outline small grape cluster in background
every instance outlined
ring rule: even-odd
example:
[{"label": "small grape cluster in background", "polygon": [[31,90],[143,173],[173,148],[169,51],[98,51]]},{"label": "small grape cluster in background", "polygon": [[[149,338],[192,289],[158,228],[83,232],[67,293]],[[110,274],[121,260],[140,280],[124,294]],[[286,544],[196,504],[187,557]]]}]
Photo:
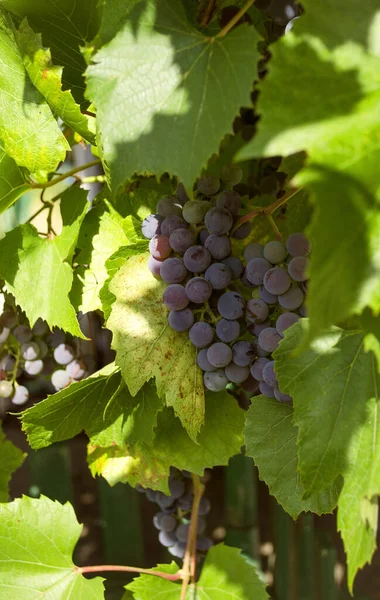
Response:
[{"label": "small grape cluster in background", "polygon": [[[148,266],[153,275],[162,279],[167,285],[163,295],[163,302],[169,311],[168,320],[172,329],[179,332],[188,331],[190,341],[198,350],[198,364],[204,372],[204,384],[207,389],[215,392],[224,390],[229,382],[239,386],[250,380],[258,383],[260,392],[267,397],[276,397],[279,401],[291,402],[291,397],[280,391],[271,355],[277,347],[286,329],[307,313],[304,302],[307,288],[308,255],[312,246],[303,233],[293,233],[284,244],[280,241],[270,241],[264,246],[255,242],[248,244],[244,251],[244,263],[232,253],[231,238],[244,239],[251,233],[250,222],[238,223],[242,202],[241,196],[232,188],[241,181],[242,173],[239,167],[229,166],[222,169],[221,176],[225,189],[221,191],[221,180],[214,175],[205,175],[198,180],[196,200],[189,200],[182,185],[177,188],[176,197],[166,196],[159,200],[155,213],[148,216],[142,223],[142,234],[150,240]],[[249,288],[252,296],[247,302],[242,293],[244,288]]]},{"label": "small grape cluster in background", "polygon": [[[93,371],[95,367],[93,357],[89,355],[82,356],[79,347],[74,338],[69,338],[60,330],[51,331],[46,323],[39,319],[31,329],[24,314],[18,311],[9,297],[9,304],[5,303],[3,311],[0,317],[0,399],[10,399],[14,405],[24,405],[36,389],[44,389],[44,395],[58,391],[66,387],[73,381],[78,381],[86,377]],[[37,378],[42,386],[35,386]]]},{"label": "small grape cluster in background", "polygon": [[[166,548],[172,556],[182,559],[185,554],[190,524],[191,511],[193,502],[193,487],[191,474],[185,471],[180,471],[172,467],[169,479],[170,496],[166,496],[162,492],[135,486],[138,491],[145,494],[149,500],[158,504],[160,510],[154,517],[153,522],[158,532],[159,542]],[[210,512],[210,501],[203,495],[199,504],[196,548],[199,553],[206,552],[213,544],[212,540],[204,535],[206,527],[205,515]]]}]

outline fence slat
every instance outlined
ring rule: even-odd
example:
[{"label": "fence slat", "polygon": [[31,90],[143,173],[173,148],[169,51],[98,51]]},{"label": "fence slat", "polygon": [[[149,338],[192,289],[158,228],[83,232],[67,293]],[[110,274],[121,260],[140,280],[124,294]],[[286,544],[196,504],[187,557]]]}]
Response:
[{"label": "fence slat", "polygon": [[36,497],[42,494],[54,500],[64,503],[68,501],[73,502],[73,496],[70,461],[70,455],[68,445],[64,443],[59,443],[37,451],[29,450],[28,459],[30,487],[29,491],[30,495]]}]

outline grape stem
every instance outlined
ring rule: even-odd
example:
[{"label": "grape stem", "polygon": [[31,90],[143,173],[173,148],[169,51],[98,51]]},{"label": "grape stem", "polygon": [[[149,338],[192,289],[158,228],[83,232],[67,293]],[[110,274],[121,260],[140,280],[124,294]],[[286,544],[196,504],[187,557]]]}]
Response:
[{"label": "grape stem", "polygon": [[206,301],[205,304],[205,312],[207,312],[212,322],[215,324],[219,321],[219,318],[215,316],[210,306],[208,301]]},{"label": "grape stem", "polygon": [[32,189],[44,189],[53,186],[69,177],[74,176],[78,172],[83,171],[91,167],[101,164],[101,159],[96,159],[96,160],[80,165],[68,171],[57,177],[52,179],[47,182],[39,184],[40,183],[31,182],[30,185]]},{"label": "grape stem", "polygon": [[211,18],[213,10],[214,10],[215,6],[216,0],[209,0],[208,4],[204,12],[201,20],[200,25],[201,28],[205,28],[208,24]]},{"label": "grape stem", "polygon": [[257,216],[261,215],[262,216],[272,215],[275,211],[286,203],[287,203],[289,199],[296,195],[302,188],[297,188],[299,189],[292,190],[268,206],[255,208],[252,212],[242,216],[238,219],[233,229],[233,232],[244,223],[253,220]]},{"label": "grape stem", "polygon": [[192,474],[194,494],[194,496],[191,513],[190,523],[185,554],[183,563],[182,584],[180,600],[185,600],[190,579],[191,578],[192,583],[195,583],[196,567],[196,543],[198,524],[198,513],[200,501],[204,491],[204,486],[197,475]]},{"label": "grape stem", "polygon": [[155,571],[151,569],[147,569],[135,567],[116,565],[96,565],[94,566],[90,566],[80,567],[74,566],[74,571],[79,574],[93,573],[102,572],[125,572],[138,573],[150,575],[158,577],[165,579],[169,581],[177,581],[181,579],[183,575],[182,570],[178,570],[176,573],[172,574],[159,571]]},{"label": "grape stem", "polygon": [[265,215],[273,230],[276,238],[277,240],[282,241],[282,235],[278,228],[278,227],[272,215],[271,214],[267,214]]},{"label": "grape stem", "polygon": [[246,3],[240,10],[223,28],[215,37],[215,38],[224,37],[238,22],[241,18],[253,4],[255,0],[248,0]]},{"label": "grape stem", "polygon": [[12,377],[11,381],[12,385],[14,385],[16,381],[17,377],[17,373],[19,366],[19,365],[21,358],[21,347],[19,344],[17,347],[17,353],[15,359],[15,363],[14,368],[12,373]]}]

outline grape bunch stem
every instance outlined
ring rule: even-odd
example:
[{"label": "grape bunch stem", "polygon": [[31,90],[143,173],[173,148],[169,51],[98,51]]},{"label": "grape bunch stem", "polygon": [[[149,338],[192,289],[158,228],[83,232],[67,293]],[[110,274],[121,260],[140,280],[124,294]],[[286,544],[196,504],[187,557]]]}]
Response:
[{"label": "grape bunch stem", "polygon": [[253,220],[257,216],[271,216],[275,211],[286,203],[303,188],[297,188],[292,190],[288,193],[268,206],[255,208],[252,212],[242,216],[238,219],[232,231],[232,233],[245,222]]},{"label": "grape bunch stem", "polygon": [[217,38],[223,37],[238,23],[241,18],[253,4],[255,0],[248,0],[246,3],[240,10],[223,28],[215,37],[214,39]]},{"label": "grape bunch stem", "polygon": [[180,600],[185,600],[190,578],[192,583],[195,583],[196,567],[196,543],[198,523],[198,513],[200,501],[204,491],[204,486],[197,475],[192,474],[193,484],[193,489],[194,497],[192,506],[190,524],[185,555],[183,564],[182,585]]}]

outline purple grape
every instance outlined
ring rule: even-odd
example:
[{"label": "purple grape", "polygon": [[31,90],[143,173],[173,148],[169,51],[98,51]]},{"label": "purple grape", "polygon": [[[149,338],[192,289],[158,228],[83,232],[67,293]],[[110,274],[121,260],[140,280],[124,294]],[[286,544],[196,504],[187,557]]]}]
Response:
[{"label": "purple grape", "polygon": [[307,308],[304,302],[299,308],[299,312],[302,318],[303,317],[307,317]]},{"label": "purple grape", "polygon": [[211,236],[207,230],[208,229],[204,229],[200,232],[199,236],[201,244],[204,245],[206,241],[207,238]]},{"label": "purple grape", "polygon": [[223,342],[229,343],[233,341],[239,337],[240,333],[240,325],[238,321],[234,320],[228,320],[223,318],[218,321],[216,328],[216,333],[218,338]]},{"label": "purple grape", "polygon": [[29,342],[21,345],[21,352],[22,356],[25,360],[32,361],[38,358],[40,352],[40,348],[36,342]]},{"label": "purple grape", "polygon": [[228,380],[225,374],[223,369],[219,369],[210,372],[208,371],[204,373],[204,384],[207,389],[214,392],[218,392],[223,390],[228,383]]},{"label": "purple grape", "polygon": [[163,260],[168,257],[171,253],[171,248],[169,244],[169,240],[168,237],[161,235],[156,235],[149,241],[149,250],[151,254],[155,259],[159,260]]},{"label": "purple grape", "polygon": [[307,280],[308,276],[307,277],[308,263],[308,258],[304,256],[298,256],[291,259],[288,265],[288,273],[292,279],[298,282],[302,282]]},{"label": "purple grape", "polygon": [[294,285],[285,293],[279,295],[278,300],[281,307],[289,311],[295,310],[301,306],[304,300],[304,294],[300,288],[296,285]]},{"label": "purple grape", "polygon": [[264,258],[272,264],[276,264],[280,263],[284,261],[287,255],[287,251],[285,247],[281,242],[277,241],[270,241],[265,245],[264,250]]},{"label": "purple grape", "polygon": [[190,224],[197,224],[202,222],[206,213],[210,209],[211,205],[208,201],[193,200],[185,204],[182,210],[182,215],[186,222]]},{"label": "purple grape", "polygon": [[196,549],[201,552],[207,552],[210,548],[214,546],[213,542],[210,538],[202,536],[197,539],[196,544]]},{"label": "purple grape", "polygon": [[29,392],[28,390],[25,386],[19,385],[15,388],[14,396],[11,399],[12,403],[16,405],[22,405],[26,403],[28,401],[29,397]]},{"label": "purple grape", "polygon": [[274,392],[274,388],[263,381],[262,380],[259,384],[260,393],[266,397],[269,398],[274,398],[275,396]]},{"label": "purple grape", "polygon": [[268,270],[265,274],[263,282],[266,290],[270,293],[276,295],[284,294],[289,288],[291,284],[291,281],[289,276],[285,269],[276,266]]},{"label": "purple grape", "polygon": [[294,313],[290,312],[285,312],[279,316],[276,322],[276,328],[281,337],[283,337],[284,331],[299,320],[299,316]]},{"label": "purple grape", "polygon": [[51,377],[51,381],[54,388],[58,391],[66,387],[70,382],[70,377],[66,370],[55,370]]},{"label": "purple grape", "polygon": [[232,351],[230,347],[226,344],[222,342],[215,342],[208,348],[207,352],[207,356],[208,360],[214,367],[221,368],[227,366],[231,362],[232,356]]},{"label": "purple grape", "polygon": [[246,270],[241,278],[241,284],[248,288],[252,288],[257,287],[249,281],[246,276]]},{"label": "purple grape", "polygon": [[170,494],[171,498],[176,499],[180,498],[184,493],[185,491],[185,485],[183,481],[183,480],[177,478],[171,477],[169,479],[169,486]]},{"label": "purple grape", "polygon": [[73,379],[77,381],[82,380],[86,373],[86,366],[83,361],[78,360],[76,359],[69,363],[66,367],[66,371],[69,375],[71,379]]},{"label": "purple grape", "polygon": [[165,218],[161,225],[161,234],[170,237],[172,233],[178,229],[186,228],[186,222],[179,216],[174,215]]},{"label": "purple grape", "polygon": [[259,287],[259,295],[262,300],[268,304],[276,304],[278,300],[277,296],[272,294],[266,290],[264,286],[263,285]]},{"label": "purple grape", "polygon": [[168,496],[163,493],[157,490],[156,494],[155,501],[160,507],[163,510],[167,509],[173,505],[174,499],[170,496]]},{"label": "purple grape", "polygon": [[199,504],[198,513],[199,516],[204,516],[210,512],[211,506],[210,501],[204,496],[202,496]]},{"label": "purple grape", "polygon": [[257,339],[253,343],[255,356],[260,357],[268,357],[271,353],[263,349],[260,345]]},{"label": "purple grape", "polygon": [[254,298],[254,299],[249,300],[246,306],[246,311],[245,315],[246,319],[249,323],[263,322],[267,318],[269,314],[269,309],[267,304],[263,300]]},{"label": "purple grape", "polygon": [[197,357],[198,366],[204,371],[208,371],[209,372],[214,371],[217,369],[208,361],[207,354],[207,350],[206,348],[199,350]]},{"label": "purple grape", "polygon": [[54,330],[47,335],[45,339],[48,344],[53,348],[55,348],[59,345],[65,342],[65,336],[63,332],[57,329]]},{"label": "purple grape", "polygon": [[185,555],[186,551],[186,543],[179,541],[178,541],[172,546],[168,547],[168,552],[173,556],[180,559],[183,559]]},{"label": "purple grape", "polygon": [[10,329],[12,329],[16,326],[18,322],[18,318],[17,314],[12,311],[6,311],[0,315],[0,329],[3,327]]},{"label": "purple grape", "polygon": [[164,513],[160,519],[159,521],[160,529],[160,530],[164,531],[168,533],[172,532],[176,529],[177,522],[174,516],[167,514]]},{"label": "purple grape", "polygon": [[225,367],[225,373],[228,379],[232,382],[236,384],[240,384],[244,382],[250,375],[250,371],[248,366],[243,367],[238,365],[231,363]]},{"label": "purple grape", "polygon": [[[175,529],[176,525],[176,520],[170,515],[163,511],[160,511],[154,515],[153,520],[154,527],[159,530],[161,530],[161,520],[165,517],[167,516],[174,519],[174,525],[172,529],[171,528],[172,532]],[[137,491],[145,493],[146,490],[143,488],[139,489],[137,485],[136,487]]]},{"label": "purple grape", "polygon": [[258,381],[264,381],[263,372],[264,367],[270,362],[268,358],[262,357],[258,357],[254,362],[251,367],[250,371],[253,378]]},{"label": "purple grape", "polygon": [[186,284],[186,294],[190,301],[199,304],[206,302],[210,298],[212,291],[212,287],[210,282],[206,279],[202,277],[192,277]]},{"label": "purple grape", "polygon": [[225,258],[230,254],[231,250],[231,246],[229,238],[226,236],[220,236],[213,234],[209,234],[204,242],[205,249],[206,247],[214,259],[221,260]]},{"label": "purple grape", "polygon": [[33,334],[37,336],[42,336],[48,333],[49,329],[47,323],[41,319],[38,319],[32,329]]},{"label": "purple grape", "polygon": [[277,376],[274,369],[275,363],[273,360],[267,363],[264,367],[262,372],[263,378],[265,382],[266,383],[272,387],[274,387],[278,386],[278,383]]},{"label": "purple grape", "polygon": [[177,539],[174,533],[161,530],[158,537],[159,539],[160,544],[164,546],[165,547],[169,547],[174,546],[175,542],[176,543]]},{"label": "purple grape", "polygon": [[189,524],[181,523],[177,528],[175,532],[176,536],[178,540],[183,542],[187,542],[188,535],[190,526]]},{"label": "purple grape", "polygon": [[160,275],[160,269],[163,262],[154,258],[154,257],[150,255],[148,259],[148,267],[151,272],[155,277],[159,277]]},{"label": "purple grape", "polygon": [[193,232],[189,229],[182,228],[178,228],[173,231],[169,238],[169,243],[172,249],[176,252],[184,253],[187,249],[195,244],[195,236]]},{"label": "purple grape", "polygon": [[226,190],[218,195],[216,199],[216,207],[221,210],[222,209],[227,209],[233,216],[237,216],[241,207],[241,198],[239,194],[235,191],[230,190]]},{"label": "purple grape", "polygon": [[170,196],[165,196],[158,201],[156,208],[156,213],[161,216],[166,217],[173,216],[171,215],[176,215],[180,216],[182,212],[182,207],[177,203],[175,198]]},{"label": "purple grape", "polygon": [[211,196],[217,193],[220,187],[220,182],[219,178],[215,175],[211,174],[206,174],[201,176],[198,180],[197,185],[198,190],[205,196]]},{"label": "purple grape", "polygon": [[188,330],[193,325],[194,321],[194,316],[192,312],[189,308],[187,308],[177,311],[171,310],[168,316],[168,320],[170,327],[174,330],[178,332],[183,332]]},{"label": "purple grape", "polygon": [[288,394],[282,393],[277,386],[274,389],[274,395],[277,400],[281,402],[288,403],[292,403],[292,397]]},{"label": "purple grape", "polygon": [[208,268],[205,273],[205,279],[209,281],[213,289],[217,290],[221,290],[226,288],[230,284],[232,277],[231,272],[228,266],[223,263],[212,263]]},{"label": "purple grape", "polygon": [[217,307],[220,315],[226,319],[231,320],[235,320],[240,318],[243,316],[244,308],[244,299],[239,293],[235,292],[226,292],[221,295],[218,301]]},{"label": "purple grape", "polygon": [[306,237],[303,233],[295,233],[290,235],[286,243],[286,247],[288,252],[292,257],[301,256],[308,256],[311,250],[311,243]]},{"label": "purple grape", "polygon": [[260,244],[256,242],[252,242],[245,247],[244,252],[244,258],[246,262],[247,263],[254,258],[262,258],[264,257],[263,250],[264,252],[264,247]]},{"label": "purple grape", "polygon": [[258,341],[263,350],[270,353],[274,352],[278,345],[281,340],[281,336],[278,334],[277,330],[273,327],[268,327],[262,331],[259,335]]},{"label": "purple grape", "polygon": [[34,376],[39,374],[42,372],[44,365],[43,361],[39,359],[40,360],[26,360],[24,364],[24,369],[27,374]]},{"label": "purple grape", "polygon": [[75,355],[75,350],[70,346],[65,344],[61,344],[55,348],[54,353],[54,358],[56,362],[60,365],[66,365],[74,359]]},{"label": "purple grape", "polygon": [[261,323],[255,323],[250,331],[254,336],[259,336],[260,332],[264,329],[271,326],[271,322],[268,320]]},{"label": "purple grape", "polygon": [[208,230],[211,234],[221,235],[227,233],[231,228],[233,224],[233,218],[231,214],[228,210],[224,209],[221,210],[213,206],[205,215],[204,220],[206,226]]},{"label": "purple grape", "polygon": [[1,328],[0,329],[0,344],[3,344],[8,338],[10,333],[10,329],[5,327]]},{"label": "purple grape", "polygon": [[230,256],[220,261],[224,264],[227,265],[231,272],[232,280],[235,280],[239,278],[242,274],[244,270],[244,268],[243,264],[240,259],[234,256]]},{"label": "purple grape", "polygon": [[263,282],[265,274],[270,270],[271,266],[269,262],[263,258],[252,258],[248,263],[246,267],[245,274],[249,282],[255,285],[261,285]]},{"label": "purple grape", "polygon": [[148,239],[152,239],[156,235],[161,235],[161,224],[164,218],[160,215],[156,214],[151,214],[143,220],[142,225],[142,234]]},{"label": "purple grape", "polygon": [[1,357],[0,362],[0,370],[4,371],[9,372],[13,371],[15,366],[16,361],[15,358],[8,354],[5,354],[7,355]]},{"label": "purple grape", "polygon": [[189,197],[186,191],[184,184],[180,181],[179,183],[176,190],[176,197],[177,199],[182,205],[189,201]]},{"label": "purple grape", "polygon": [[236,365],[241,366],[249,366],[253,361],[255,357],[254,348],[250,342],[246,341],[237,341],[232,347],[232,351],[233,361]]},{"label": "purple grape", "polygon": [[233,238],[241,240],[242,239],[246,239],[244,238],[248,237],[251,232],[252,228],[252,226],[250,222],[246,222],[241,225],[231,234]]},{"label": "purple grape", "polygon": [[163,293],[163,301],[166,307],[171,310],[180,310],[185,309],[189,302],[184,286],[177,284],[172,284],[167,286]]},{"label": "purple grape", "polygon": [[199,273],[203,272],[207,269],[211,262],[211,255],[207,249],[200,245],[192,246],[186,250],[183,260],[186,267],[190,272],[195,273]]},{"label": "purple grape", "polygon": [[32,335],[33,335],[31,330],[28,326],[24,325],[19,325],[13,330],[13,334],[19,343],[23,344],[28,342],[32,339]]},{"label": "purple grape", "polygon": [[207,323],[202,322],[198,322],[193,325],[189,331],[189,338],[193,345],[197,348],[205,348],[210,345],[214,337],[214,331],[212,327]]},{"label": "purple grape", "polygon": [[187,274],[187,270],[182,260],[174,257],[170,257],[163,261],[161,265],[160,272],[161,277],[166,283],[171,284],[177,284],[182,282],[186,278]]}]

